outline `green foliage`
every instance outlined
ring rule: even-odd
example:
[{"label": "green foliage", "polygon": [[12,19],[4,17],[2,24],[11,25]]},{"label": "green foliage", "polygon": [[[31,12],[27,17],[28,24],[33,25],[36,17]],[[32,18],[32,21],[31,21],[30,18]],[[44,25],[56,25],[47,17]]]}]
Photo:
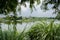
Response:
[{"label": "green foliage", "polygon": [[42,33],[39,26],[37,24],[36,26],[31,28],[28,32],[28,33],[30,40],[41,40],[42,36],[41,33],[42,35]]},{"label": "green foliage", "polygon": [[60,38],[60,32],[57,30],[60,30],[60,25],[58,24],[59,25],[55,24],[54,24],[53,20],[52,22],[48,24],[43,22],[44,23],[39,23],[35,25],[31,26],[33,27],[28,31],[28,34],[31,40],[60,40],[59,36]]},{"label": "green foliage", "polygon": [[22,4],[25,4],[26,6],[25,2],[29,2],[30,4],[30,8],[32,8],[34,3],[35,3],[35,1],[39,4],[40,2],[40,0],[21,0],[21,2],[18,2],[18,0],[0,0],[0,14],[8,14],[10,12],[14,12],[15,13],[16,12],[16,8],[19,3],[21,7]]},{"label": "green foliage", "polygon": [[41,8],[45,10],[48,10],[47,6],[48,4],[52,4],[55,5],[51,8],[56,10],[54,11],[56,12],[53,12],[58,14],[56,17],[58,16],[58,18],[59,20],[60,18],[58,15],[60,14],[60,8],[59,10],[60,6],[60,0],[44,0],[42,3],[42,7]]},{"label": "green foliage", "polygon": [[[26,2],[29,2],[30,5],[28,6],[32,9],[32,8],[36,8],[34,6],[35,1],[36,2],[38,3],[36,4],[40,4],[40,0],[21,0],[21,2],[18,2],[18,0],[0,0],[0,14],[6,14],[6,15],[10,13],[10,12],[14,12],[13,13],[16,17],[16,9],[18,5],[20,5],[20,9],[21,11],[21,7],[22,3],[26,8]],[[55,9],[56,13],[59,13],[60,15],[60,11],[59,8],[58,8],[60,4],[60,0],[44,0],[42,3],[43,7],[41,8],[48,10],[47,5],[49,4],[53,4],[55,5],[51,8],[54,9]],[[18,9],[19,11],[19,8]],[[34,10],[32,10],[32,11],[33,11]],[[58,16],[58,15],[57,14],[57,16]],[[60,18],[60,17],[59,16],[59,18]]]},{"label": "green foliage", "polygon": [[44,0],[43,3],[44,7],[46,5],[47,6],[49,4],[53,4],[55,5],[51,8],[53,8],[57,10],[59,5],[60,5],[60,0]]},{"label": "green foliage", "polygon": [[1,14],[6,13],[6,14],[12,11],[15,12],[16,10],[16,8],[18,4],[18,0],[0,0],[0,13],[3,13]]},{"label": "green foliage", "polygon": [[[55,24],[54,21],[52,21],[49,23],[42,22],[32,25],[32,26],[29,30],[28,29],[26,33],[25,30],[25,28],[22,32],[18,33],[20,32],[17,32],[17,30],[13,29],[13,31],[9,30],[2,31],[1,27],[0,30],[0,40],[60,40],[60,24]],[[14,25],[14,27],[15,27],[15,26]]]}]

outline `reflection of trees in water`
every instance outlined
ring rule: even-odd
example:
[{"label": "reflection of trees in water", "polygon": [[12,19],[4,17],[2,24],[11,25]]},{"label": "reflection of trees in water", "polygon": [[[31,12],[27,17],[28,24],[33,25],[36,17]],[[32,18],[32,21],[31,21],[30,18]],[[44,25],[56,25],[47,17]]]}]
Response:
[{"label": "reflection of trees in water", "polygon": [[[1,22],[0,25],[0,40],[6,40],[10,39],[8,40],[12,39],[10,40],[16,40],[17,31],[16,27],[17,23],[15,19],[13,25],[10,21],[7,25],[8,25],[8,30],[1,31],[3,30],[1,26]],[[9,28],[11,28],[11,23],[13,26],[13,30]],[[10,36],[11,34],[11,38]],[[5,26],[5,25],[4,24],[4,26]],[[9,38],[7,38],[7,37],[8,37]]]}]

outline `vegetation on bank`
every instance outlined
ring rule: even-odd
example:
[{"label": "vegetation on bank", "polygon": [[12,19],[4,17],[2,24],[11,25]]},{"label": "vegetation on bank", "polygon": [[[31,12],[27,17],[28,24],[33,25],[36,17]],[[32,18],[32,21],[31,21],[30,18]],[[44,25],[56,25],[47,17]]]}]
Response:
[{"label": "vegetation on bank", "polygon": [[[2,30],[1,26],[0,29],[0,40],[60,40],[60,22],[59,24],[55,24],[53,20],[52,22],[48,23],[45,22],[37,23],[33,25],[32,26],[30,29],[25,32],[25,28],[22,32],[18,33],[20,32],[17,32],[17,30],[13,28],[12,32],[11,29],[10,29],[3,31]],[[14,25],[14,27],[15,27],[15,26]]]},{"label": "vegetation on bank", "polygon": [[[18,14],[16,13],[19,12],[20,14],[22,13],[20,12],[22,7],[21,6],[23,5],[24,6],[27,7],[27,5],[26,2],[28,2],[29,3],[29,6],[28,7],[31,9],[31,12],[33,12],[33,10],[35,9],[35,5],[34,5],[35,3],[40,4],[41,0],[21,0],[21,2],[18,1],[18,0],[0,0],[0,16],[2,14],[5,15],[6,17],[5,19],[0,18],[0,23],[5,23],[7,24],[10,25],[10,23],[13,24],[13,28],[12,29],[10,29],[11,26],[8,27],[8,30],[4,30],[4,32],[1,27],[1,24],[0,24],[0,40],[60,40],[60,23],[59,24],[55,24],[53,20],[51,23],[45,23],[46,22],[38,23],[33,25],[27,32],[25,32],[25,29],[22,32],[19,33],[19,32],[17,32],[16,25],[17,23],[22,23],[22,22],[33,22],[33,21],[35,22],[35,21],[41,21],[42,20],[41,18],[34,18],[34,17],[29,19],[27,17],[26,19],[22,19],[22,17],[17,17]],[[59,5],[60,5],[60,0],[56,1],[56,0],[52,0],[52,1],[51,0],[44,0],[44,1],[42,1],[42,6],[40,8],[45,10],[51,10],[49,9],[50,7],[48,8],[47,6],[48,6],[49,3],[51,6],[52,4],[55,6],[51,7],[51,9],[56,10],[53,13],[56,13],[58,15],[55,18],[52,18],[52,19],[56,19],[57,18],[58,20],[60,20],[60,9],[59,9],[60,7]],[[13,15],[12,16],[10,14],[12,13]],[[45,20],[45,18],[42,19]],[[48,19],[51,19],[51,18],[48,18]],[[10,18],[9,16],[11,16]],[[20,19],[18,20],[18,19]],[[37,6],[36,6],[37,7]],[[47,19],[47,18],[46,18]],[[13,29],[13,30],[12,30]],[[20,31],[21,31],[21,30]]]},{"label": "vegetation on bank", "polygon": [[[55,20],[59,20],[57,18],[47,17],[28,17],[30,18],[22,17],[24,18],[20,17],[17,17],[17,21],[16,18],[9,17],[7,18],[0,18],[0,23],[14,23],[15,20],[17,23],[29,22],[41,21],[44,20],[42,21],[50,20],[48,21]],[[19,20],[19,18],[20,18],[20,19]]]}]

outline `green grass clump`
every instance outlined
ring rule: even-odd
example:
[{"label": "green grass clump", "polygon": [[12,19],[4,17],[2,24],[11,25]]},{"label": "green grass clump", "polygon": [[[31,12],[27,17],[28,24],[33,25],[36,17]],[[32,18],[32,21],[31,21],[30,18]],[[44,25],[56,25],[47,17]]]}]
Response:
[{"label": "green grass clump", "polygon": [[52,22],[48,23],[44,22],[37,23],[33,25],[32,26],[29,30],[28,29],[26,33],[25,30],[25,29],[20,33],[16,31],[18,30],[12,30],[14,31],[9,30],[5,31],[7,30],[3,31],[2,30],[0,27],[0,40],[60,40],[60,24],[55,24],[53,20]]},{"label": "green grass clump", "polygon": [[40,23],[36,23],[38,24],[32,26],[27,33],[28,33],[28,34],[30,38],[30,40],[60,40],[60,24],[55,24],[53,20],[52,22],[48,23],[43,23],[45,22]]}]

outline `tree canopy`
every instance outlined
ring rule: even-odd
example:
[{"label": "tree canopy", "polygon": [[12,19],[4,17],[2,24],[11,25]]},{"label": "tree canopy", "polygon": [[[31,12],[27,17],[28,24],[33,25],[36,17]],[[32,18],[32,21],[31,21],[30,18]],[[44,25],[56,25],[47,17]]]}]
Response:
[{"label": "tree canopy", "polygon": [[16,0],[0,0],[0,12],[1,14],[6,13],[8,13],[12,11],[15,12],[16,10],[17,4],[18,6],[18,1]]},{"label": "tree canopy", "polygon": [[55,11],[54,13],[58,13],[57,14],[56,18],[60,18],[60,0],[44,0],[42,4],[43,9],[47,10],[48,9],[47,6],[48,4],[52,4],[55,5],[51,8],[56,10]]},{"label": "tree canopy", "polygon": [[[0,14],[8,14],[9,12],[14,12],[15,13],[16,12],[16,8],[18,6],[19,3],[21,7],[21,5],[25,5],[26,6],[26,4],[24,3],[29,2],[30,5],[29,5],[30,8],[32,8],[34,5],[35,2],[37,2],[37,4],[40,4],[40,0],[20,0],[20,3],[19,0],[0,0]],[[55,9],[55,12],[57,12],[59,14],[60,13],[60,9],[58,7],[60,6],[60,0],[43,0],[42,4],[44,6],[44,9],[46,9],[47,10],[47,6],[48,4],[54,4],[54,6],[52,7],[52,9]],[[43,7],[42,8],[43,8]],[[59,18],[60,18],[60,17]]]},{"label": "tree canopy", "polygon": [[21,2],[18,1],[20,0],[0,0],[0,14],[6,14],[10,12],[16,12],[16,8],[19,3],[21,7],[22,4],[25,4],[26,6],[25,2],[29,2],[30,4],[30,8],[32,8],[32,7],[35,2],[36,1],[39,5],[40,1],[41,0],[21,0]]}]

